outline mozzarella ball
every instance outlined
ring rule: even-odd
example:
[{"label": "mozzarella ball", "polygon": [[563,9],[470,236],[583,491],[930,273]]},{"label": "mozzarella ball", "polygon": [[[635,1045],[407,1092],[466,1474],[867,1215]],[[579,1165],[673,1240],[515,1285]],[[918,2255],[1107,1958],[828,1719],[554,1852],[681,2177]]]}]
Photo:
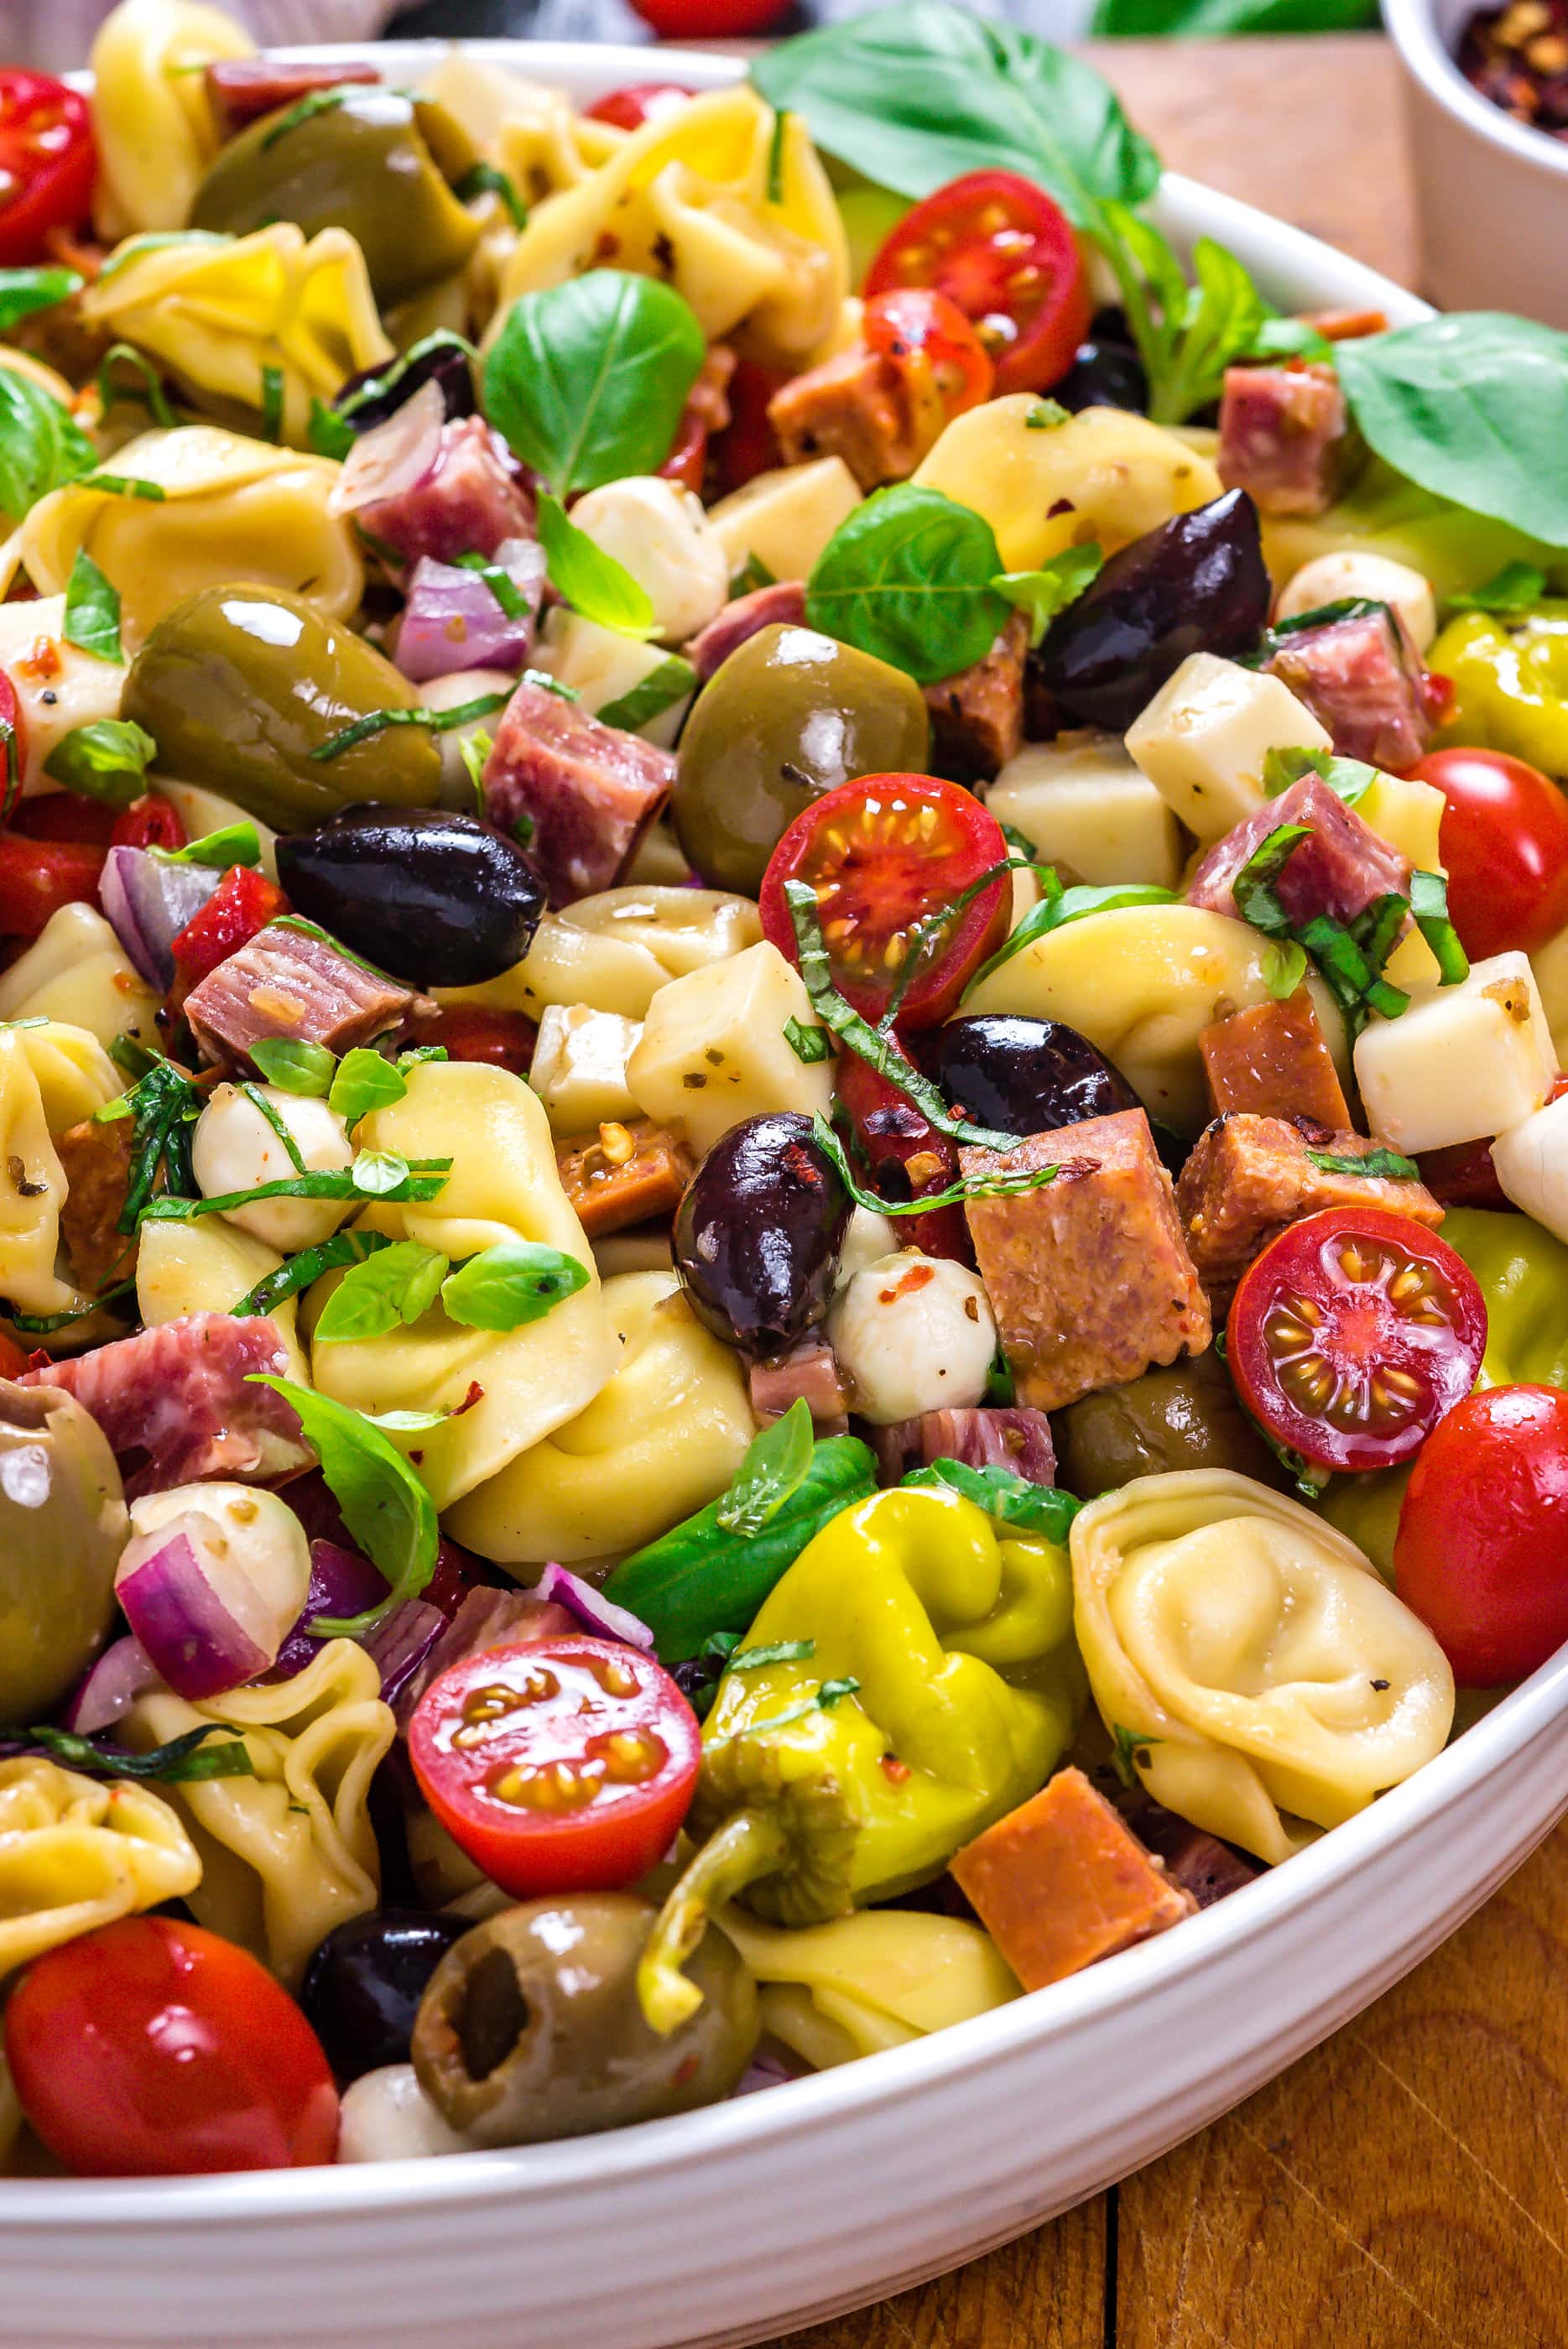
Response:
[{"label": "mozzarella ball", "polygon": [[571,519],[601,550],[621,564],[646,590],[654,606],[654,633],[667,643],[681,643],[711,621],[729,596],[729,560],[698,498],[680,485],[654,476],[622,479],[585,493],[573,506]]},{"label": "mozzarella ball", "polygon": [[234,1482],[192,1484],[139,1498],[130,1506],[130,1537],[116,1572],[116,1588],[125,1586],[165,1545],[171,1528],[181,1528],[201,1555],[206,1578],[236,1623],[271,1661],[306,1604],[311,1574],[310,1543],[300,1519],[276,1493]]},{"label": "mozzarella ball", "polygon": [[472,2149],[473,2141],[452,2128],[423,2092],[411,2064],[388,2065],[358,2077],[343,2093],[337,2161],[358,2163],[449,2154]]},{"label": "mozzarella ball", "polygon": [[834,1299],[827,1323],[828,1337],[853,1392],[855,1409],[874,1424],[892,1424],[932,1410],[971,1407],[982,1402],[998,1334],[985,1289],[977,1275],[950,1258],[930,1258],[913,1249],[885,1256],[857,1272]]},{"label": "mozzarella ball", "polygon": [[1430,583],[1408,565],[1374,553],[1347,550],[1316,557],[1296,572],[1278,599],[1276,619],[1287,619],[1344,599],[1361,598],[1388,604],[1400,615],[1419,653],[1426,654],[1437,633],[1436,600]]},{"label": "mozzarella ball", "polygon": [[1510,1202],[1560,1239],[1568,1241],[1568,1096],[1546,1103],[1491,1143],[1491,1156],[1500,1186]]},{"label": "mozzarella ball", "polygon": [[853,1209],[838,1255],[834,1293],[841,1292],[858,1273],[881,1259],[897,1254],[902,1243],[896,1221],[857,1205]]},{"label": "mozzarella ball", "polygon": [[[292,1179],[300,1172],[279,1133],[249,1092],[234,1083],[220,1084],[196,1122],[192,1140],[192,1166],[199,1189],[205,1199],[250,1191],[266,1184]],[[224,1210],[225,1219],[286,1256],[316,1245],[332,1235],[357,1206],[355,1200],[316,1200],[281,1197]],[[250,1090],[269,1107],[291,1136],[306,1171],[347,1170],[354,1157],[345,1122],[322,1099],[291,1094],[275,1087],[258,1084]]]}]

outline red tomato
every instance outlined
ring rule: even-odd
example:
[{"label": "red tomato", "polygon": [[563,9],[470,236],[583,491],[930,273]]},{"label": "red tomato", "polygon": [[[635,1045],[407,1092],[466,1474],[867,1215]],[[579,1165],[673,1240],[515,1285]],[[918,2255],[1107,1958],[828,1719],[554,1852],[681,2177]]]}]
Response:
[{"label": "red tomato", "polygon": [[660,38],[670,40],[747,36],[767,32],[785,12],[789,0],[631,0],[636,13]]},{"label": "red tomato", "polygon": [[1230,1368],[1242,1402],[1272,1438],[1314,1464],[1334,1470],[1365,1470],[1390,1466],[1414,1454],[1439,1419],[1470,1392],[1487,1340],[1487,1310],[1474,1276],[1451,1247],[1408,1218],[1379,1208],[1341,1208],[1313,1215],[1288,1227],[1248,1268],[1235,1295],[1226,1329]]},{"label": "red tomato", "polygon": [[642,1876],[669,1851],[689,1806],[701,1757],[696,1716],[673,1681],[654,1660],[613,1640],[569,1636],[487,1651],[465,1659],[439,1676],[421,1698],[409,1729],[410,1755],[421,1789],[437,1818],[486,1875],[518,1899],[571,1890],[620,1889]]},{"label": "red tomato", "polygon": [[1534,949],[1568,925],[1568,799],[1545,775],[1517,758],[1486,749],[1457,748],[1432,752],[1409,771],[1415,778],[1442,790],[1447,802],[1439,831],[1439,853],[1449,874],[1449,906],[1467,954],[1477,960],[1511,948]]},{"label": "red tomato", "polygon": [[171,950],[177,970],[175,994],[181,1001],[203,978],[267,926],[275,916],[288,911],[288,902],[282,890],[257,869],[237,866],[227,869],[213,895],[171,942]]},{"label": "red tomato", "polygon": [[524,1014],[466,1005],[452,1005],[413,1013],[410,1021],[410,1040],[414,1045],[443,1047],[452,1060],[490,1063],[525,1078],[531,1067],[538,1034],[537,1025]]},{"label": "red tomato", "polygon": [[12,679],[4,670],[0,670],[0,822],[9,821],[19,799],[27,750],[26,724]]},{"label": "red tomato", "polygon": [[61,905],[75,902],[96,903],[106,849],[85,843],[35,842],[14,833],[0,836],[0,936],[36,937]]},{"label": "red tomato", "polygon": [[300,2010],[253,1955],[207,1930],[162,1917],[144,1914],[121,1920],[58,1946],[33,1962],[15,1987],[5,2013],[5,2054],[26,2118],[44,2143],[75,2175],[149,2176],[322,2165],[335,2158],[339,2104],[327,2057]]},{"label": "red tomato", "polygon": [[111,845],[177,850],[187,845],[187,832],[173,803],[159,793],[148,793],[136,800],[115,819],[111,838]]},{"label": "red tomato", "polygon": [[696,93],[685,87],[665,82],[650,82],[632,85],[613,91],[585,110],[590,118],[632,132],[639,129],[648,121],[659,119],[676,111]]},{"label": "red tomato", "polygon": [[1488,1390],[1462,1401],[1435,1430],[1417,1461],[1400,1512],[1394,1554],[1397,1594],[1432,1629],[1462,1686],[1485,1689],[1521,1679],[1542,1665],[1568,1636],[1568,1394],[1550,1387],[1515,1386]]},{"label": "red tomato", "polygon": [[18,68],[0,69],[0,266],[22,265],[47,259],[47,231],[73,226],[88,215],[96,171],[96,158],[87,99],[53,78]]},{"label": "red tomato", "polygon": [[760,473],[783,464],[783,453],[766,413],[772,398],[789,378],[786,372],[769,368],[747,357],[739,358],[726,389],[732,421],[711,440],[711,454],[717,494],[732,493]]},{"label": "red tomato", "polygon": [[982,341],[962,311],[943,294],[928,286],[898,287],[869,298],[865,305],[862,331],[867,346],[897,369],[907,388],[918,439],[932,442],[951,418],[989,399],[994,388],[994,367]]},{"label": "red tomato", "polygon": [[16,810],[11,829],[17,835],[31,840],[87,844],[101,851],[110,845],[117,819],[112,807],[69,792],[57,792],[25,800]]},{"label": "red tomato", "polygon": [[[939,1192],[958,1180],[960,1172],[956,1144],[932,1127],[909,1098],[857,1055],[846,1050],[839,1055],[836,1068],[836,1091],[865,1154],[872,1187],[889,1201],[899,1202]],[[957,1204],[896,1220],[900,1244],[917,1247],[929,1256],[944,1256],[972,1265],[973,1251],[962,1206]]]},{"label": "red tomato", "polygon": [[[947,781],[922,776],[887,773],[840,784],[804,810],[782,833],[763,876],[759,906],[764,936],[792,960],[799,960],[783,885],[795,879],[813,882],[834,980],[855,1008],[873,1021],[882,1017],[894,990],[915,923],[947,907],[1010,853],[999,825],[971,793]],[[897,1019],[900,1030],[935,1026],[950,1014],[971,975],[1005,936],[1012,900],[1011,874],[1002,872],[928,942],[916,975],[903,992]]]},{"label": "red tomato", "polygon": [[901,286],[935,286],[972,322],[994,364],[996,394],[1046,389],[1065,373],[1087,332],[1093,309],[1085,273],[1071,225],[1048,194],[1010,171],[988,170],[961,177],[916,205],[892,231],[870,265],[864,290],[868,298]]}]

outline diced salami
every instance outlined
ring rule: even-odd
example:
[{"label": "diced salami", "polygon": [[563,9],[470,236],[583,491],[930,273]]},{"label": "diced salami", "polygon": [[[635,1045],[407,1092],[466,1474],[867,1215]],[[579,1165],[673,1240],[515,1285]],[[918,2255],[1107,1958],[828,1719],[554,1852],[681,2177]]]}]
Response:
[{"label": "diced salami", "polygon": [[1320,776],[1310,772],[1225,834],[1199,861],[1187,887],[1187,900],[1193,905],[1234,916],[1238,911],[1232,887],[1238,875],[1262,843],[1279,826],[1309,825],[1312,835],[1299,843],[1272,886],[1286,914],[1298,925],[1322,913],[1348,923],[1385,894],[1408,895],[1411,867]]},{"label": "diced salami", "polygon": [[132,1159],[132,1123],[128,1118],[101,1123],[89,1119],[66,1131],[56,1144],[67,1188],[60,1216],[61,1237],[74,1280],[86,1294],[96,1294],[134,1272],[138,1242],[118,1231],[118,1220],[125,1206]]},{"label": "diced salami", "polygon": [[263,57],[220,59],[205,66],[206,89],[223,134],[227,139],[263,116],[294,105],[315,93],[348,85],[375,85],[382,78],[378,68],[370,63],[327,65],[283,64]]},{"label": "diced salami", "polygon": [[1303,1117],[1333,1129],[1347,1129],[1352,1122],[1340,1081],[1308,991],[1303,987],[1284,1002],[1272,1001],[1250,1007],[1204,1029],[1198,1039],[1214,1113],[1246,1112],[1293,1120]]},{"label": "diced salami", "polygon": [[684,653],[695,669],[700,682],[706,682],[738,647],[764,627],[774,625],[801,625],[805,615],[805,585],[799,581],[774,582],[731,600],[698,635],[687,643]]},{"label": "diced salami", "polygon": [[483,778],[487,816],[504,832],[514,833],[525,817],[528,826],[528,854],[547,887],[552,905],[561,905],[616,885],[670,794],[677,763],[671,754],[621,729],[609,727],[556,692],[524,679],[500,719]]},{"label": "diced salami", "polygon": [[376,464],[375,434],[366,434],[347,459],[333,501],[336,510],[351,513],[358,527],[379,551],[384,548],[409,568],[425,555],[449,564],[466,551],[490,557],[508,539],[534,536],[535,506],[504,441],[480,416],[448,419],[430,441],[428,460],[421,471],[387,495],[359,502],[358,472]]},{"label": "diced salami", "polygon": [[149,1329],[87,1353],[25,1373],[20,1383],[63,1387],[97,1420],[119,1464],[130,1498],[203,1479],[275,1483],[296,1474],[314,1460],[295,1412],[273,1389],[247,1382],[253,1374],[287,1375],[288,1359],[277,1329],[265,1318],[202,1312]]},{"label": "diced salami", "polygon": [[779,1418],[799,1399],[806,1401],[817,1436],[846,1433],[848,1399],[833,1349],[819,1333],[813,1333],[776,1361],[753,1364],[749,1374],[752,1409],[760,1424],[766,1425]]},{"label": "diced salami", "polygon": [[1331,733],[1337,754],[1394,770],[1405,770],[1423,757],[1435,719],[1418,653],[1403,621],[1390,606],[1379,605],[1285,636],[1267,665]]},{"label": "diced salami", "polygon": [[590,1239],[606,1237],[649,1220],[672,1215],[693,1172],[693,1161],[684,1141],[672,1131],[644,1118],[620,1124],[607,1122],[592,1133],[562,1140],[556,1146],[557,1171],[566,1197]]},{"label": "diced salami", "polygon": [[874,1430],[871,1436],[888,1482],[894,1483],[909,1469],[946,1458],[971,1467],[999,1466],[1027,1482],[1051,1487],[1055,1480],[1055,1454],[1049,1423],[1044,1412],[1022,1407],[981,1407],[928,1412],[917,1419]]},{"label": "diced salami", "polygon": [[338,1053],[367,1043],[400,1022],[416,1000],[412,990],[376,973],[310,932],[274,923],[213,968],[186,998],[184,1012],[202,1052],[213,1062],[233,1062],[245,1059],[255,1043],[270,1037],[318,1043]]},{"label": "diced salami", "polygon": [[918,429],[903,376],[888,359],[857,343],[787,382],[768,403],[767,416],[787,463],[831,455],[839,455],[865,491],[910,476],[927,452],[931,440]]},{"label": "diced salami", "polygon": [[1318,514],[1334,502],[1348,415],[1334,369],[1326,365],[1233,366],[1225,370],[1220,412],[1218,471],[1226,489],[1246,489],[1262,512],[1275,513]]},{"label": "diced salami", "polygon": [[923,688],[932,724],[934,772],[966,784],[993,780],[1002,766],[1018,754],[1023,740],[1024,673],[1029,647],[1029,622],[1023,611],[1014,611],[983,658],[965,670]]}]

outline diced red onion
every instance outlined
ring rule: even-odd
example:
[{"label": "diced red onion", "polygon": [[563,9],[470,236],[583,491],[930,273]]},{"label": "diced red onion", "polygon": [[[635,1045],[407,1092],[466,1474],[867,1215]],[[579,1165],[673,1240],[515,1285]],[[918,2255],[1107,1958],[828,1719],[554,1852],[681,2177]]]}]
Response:
[{"label": "diced red onion", "polygon": [[161,1675],[137,1638],[127,1635],[113,1642],[88,1671],[63,1710],[61,1725],[76,1734],[91,1735],[108,1728],[124,1717],[138,1696],[161,1683]]},{"label": "diced red onion", "polygon": [[382,424],[359,436],[345,460],[327,503],[334,515],[347,515],[416,487],[435,469],[446,409],[439,384],[430,379]]},{"label": "diced red onion", "polygon": [[101,908],[139,974],[161,991],[167,991],[175,975],[171,942],[207,902],[221,883],[222,874],[210,867],[163,863],[141,848],[114,845],[108,853],[99,885]]},{"label": "diced red onion", "polygon": [[651,1653],[656,1637],[650,1629],[628,1610],[607,1600],[598,1590],[558,1564],[546,1564],[533,1595],[566,1609],[584,1629],[597,1636],[618,1640]]},{"label": "diced red onion", "polygon": [[400,624],[395,654],[396,666],[412,681],[421,682],[475,667],[522,668],[532,652],[535,622],[544,589],[545,560],[542,547],[531,539],[516,538],[504,541],[493,559],[523,595],[527,609],[517,616],[507,616],[482,573],[421,555],[410,576],[406,606]]},{"label": "diced red onion", "polygon": [[134,1633],[171,1690],[192,1702],[222,1693],[256,1677],[274,1660],[271,1652],[250,1634],[234,1613],[233,1578],[211,1542],[211,1521],[193,1511],[151,1535],[131,1537],[117,1574],[116,1595]]},{"label": "diced red onion", "polygon": [[318,1617],[352,1618],[379,1605],[388,1595],[388,1584],[373,1565],[358,1553],[327,1538],[310,1542],[311,1575],[305,1606],[281,1645],[268,1679],[288,1679],[306,1668],[325,1642],[310,1634],[306,1627]]},{"label": "diced red onion", "polygon": [[802,2066],[793,2066],[771,2048],[764,2048],[756,2054],[732,2094],[734,2098],[784,2083],[802,2075]]},{"label": "diced red onion", "polygon": [[364,1648],[381,1672],[381,1700],[391,1705],[447,1630],[447,1619],[437,1608],[416,1599],[400,1604],[363,1641]]}]

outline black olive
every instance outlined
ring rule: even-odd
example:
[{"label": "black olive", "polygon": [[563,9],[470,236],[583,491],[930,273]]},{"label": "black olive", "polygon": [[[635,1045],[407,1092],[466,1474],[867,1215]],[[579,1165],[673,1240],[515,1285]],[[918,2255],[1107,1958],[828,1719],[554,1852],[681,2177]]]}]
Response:
[{"label": "black olive", "polygon": [[677,1209],[673,1237],[674,1260],[696,1314],[711,1330],[753,1358],[784,1352],[826,1315],[836,1263],[851,1210],[851,1200],[836,1170],[813,1137],[811,1121],[802,1114],[778,1112],[748,1119],[722,1137],[699,1166]]},{"label": "black olive", "polygon": [[1073,362],[1064,375],[1052,387],[1048,397],[1074,413],[1090,407],[1114,407],[1142,413],[1147,409],[1148,387],[1146,373],[1134,348],[1112,340],[1091,337],[1077,347]]},{"label": "black olive", "polygon": [[[410,359],[384,362],[347,378],[331,403],[359,435],[389,419],[427,381],[436,382],[441,393],[448,419],[476,413],[477,404],[472,370],[467,352],[454,342],[440,342]],[[358,396],[371,385],[382,387],[363,399]]]},{"label": "black olive", "polygon": [[1178,516],[1124,548],[1106,564],[1088,590],[1049,629],[1041,650],[1043,679],[1056,700],[1077,718],[1109,730],[1124,732],[1188,656],[1203,649],[1225,657],[1254,647],[1267,621],[1272,590],[1262,551],[1257,511],[1248,492],[1236,489],[1194,512]]},{"label": "black olive", "polygon": [[1025,1136],[1141,1106],[1131,1085],[1083,1035],[1063,1023],[1021,1016],[985,1015],[960,1018],[920,1039],[924,1066],[950,1104],[987,1128]]},{"label": "black olive", "polygon": [[449,1949],[471,1929],[472,1920],[412,1911],[379,1910],[351,1919],[331,1931],[308,1961],[298,2000],[339,2079],[345,2083],[382,2066],[408,2062],[413,2024],[428,1983]]},{"label": "black olive", "polygon": [[526,953],[546,904],[545,888],[517,844],[495,827],[469,816],[436,811],[352,806],[312,832],[286,835],[276,844],[278,876],[296,911],[332,932],[345,946],[394,975],[429,988],[479,984],[513,968]]}]

